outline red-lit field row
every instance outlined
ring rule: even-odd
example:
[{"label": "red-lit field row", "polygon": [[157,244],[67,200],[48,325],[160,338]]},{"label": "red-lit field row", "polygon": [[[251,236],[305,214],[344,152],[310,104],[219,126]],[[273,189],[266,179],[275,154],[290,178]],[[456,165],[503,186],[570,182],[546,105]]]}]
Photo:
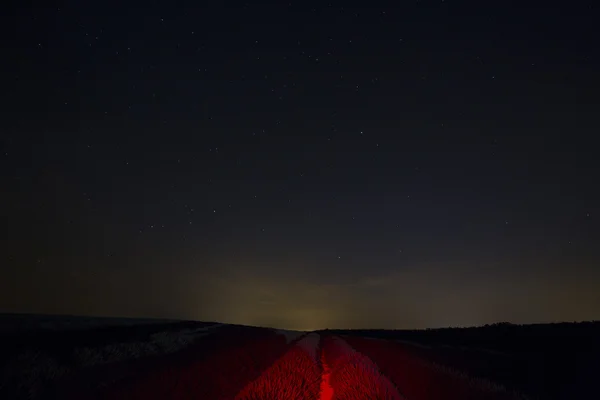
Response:
[{"label": "red-lit field row", "polygon": [[332,400],[404,400],[395,387],[386,377],[381,374],[377,366],[367,357],[355,351],[344,341],[336,337],[328,337],[323,340],[322,348],[324,355],[324,359],[330,372],[329,382],[333,390]]},{"label": "red-lit field row", "polygon": [[[69,382],[66,391],[61,394],[60,398],[81,399],[137,399],[144,400],[201,398],[202,399],[231,399],[249,382],[259,377],[263,371],[281,357],[291,345],[287,343],[285,337],[270,330],[237,330],[221,332],[206,338],[177,355],[148,359],[110,367],[121,370],[127,369],[132,372],[123,378],[123,374],[116,375],[107,370],[95,371],[82,382]],[[111,376],[120,376],[118,381],[112,382]],[[108,385],[99,385],[98,382],[108,382]]]},{"label": "red-lit field row", "polygon": [[422,359],[417,357],[401,344],[395,342],[353,337],[344,338],[353,348],[372,359],[377,365],[382,373],[389,378],[406,398],[413,400],[513,400],[521,398],[516,394],[508,392],[501,387],[490,382],[473,379],[456,371],[429,363]]},{"label": "red-lit field row", "polygon": [[65,382],[54,398],[90,400],[131,399],[138,400],[168,399],[239,400],[514,400],[518,398],[499,387],[476,380],[428,362],[397,342],[352,337],[342,338],[311,333],[289,343],[284,336],[268,329],[250,329],[235,327],[204,338],[178,354],[109,366],[116,370],[130,370],[128,375],[100,368],[77,382],[72,380]]},{"label": "red-lit field row", "polygon": [[282,357],[278,360],[258,379],[248,385],[236,396],[234,400],[318,400],[322,376],[322,371],[318,361],[317,349],[319,344],[319,334],[310,334],[302,339]]}]

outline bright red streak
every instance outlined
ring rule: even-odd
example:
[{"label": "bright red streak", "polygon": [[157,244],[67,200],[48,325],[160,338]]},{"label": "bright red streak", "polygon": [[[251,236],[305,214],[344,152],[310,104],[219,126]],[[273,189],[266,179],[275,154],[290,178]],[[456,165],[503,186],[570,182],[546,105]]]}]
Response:
[{"label": "bright red streak", "polygon": [[320,400],[331,400],[333,397],[333,389],[329,383],[330,375],[330,369],[327,363],[326,364],[325,356],[323,351],[321,351],[321,363],[323,368],[321,385]]}]

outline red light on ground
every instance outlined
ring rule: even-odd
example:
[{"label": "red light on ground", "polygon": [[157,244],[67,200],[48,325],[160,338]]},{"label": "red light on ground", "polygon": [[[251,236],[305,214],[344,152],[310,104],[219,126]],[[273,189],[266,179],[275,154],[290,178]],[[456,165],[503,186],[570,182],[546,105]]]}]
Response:
[{"label": "red light on ground", "polygon": [[333,388],[329,385],[330,374],[329,367],[325,360],[324,354],[322,351],[321,356],[321,360],[323,369],[321,385],[320,400],[331,400],[333,397]]}]

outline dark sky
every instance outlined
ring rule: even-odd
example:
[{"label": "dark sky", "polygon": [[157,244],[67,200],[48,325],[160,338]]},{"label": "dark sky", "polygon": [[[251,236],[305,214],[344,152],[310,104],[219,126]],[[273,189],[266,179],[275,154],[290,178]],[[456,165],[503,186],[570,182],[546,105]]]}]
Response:
[{"label": "dark sky", "polygon": [[354,8],[326,2],[281,2],[275,5],[197,1],[163,2],[62,1],[51,6],[3,10],[5,34],[1,66],[0,175],[0,311],[122,316],[187,318],[304,329],[331,327],[412,328],[473,325],[503,321],[523,322],[600,319],[600,157],[598,153],[600,68],[598,2],[548,2],[543,8],[516,1],[392,1],[395,7]]}]

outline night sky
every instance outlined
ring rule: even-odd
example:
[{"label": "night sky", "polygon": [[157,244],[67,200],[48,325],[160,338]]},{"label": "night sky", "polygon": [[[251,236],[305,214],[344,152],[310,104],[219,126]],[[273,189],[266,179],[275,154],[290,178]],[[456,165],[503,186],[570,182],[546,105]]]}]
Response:
[{"label": "night sky", "polygon": [[332,327],[409,328],[476,325],[501,321],[520,323],[600,319],[600,168],[599,144],[600,87],[599,5],[594,1],[549,2],[543,7],[528,6],[526,2],[454,1],[397,1],[393,7],[354,8],[326,2],[282,2],[273,5],[229,2],[124,2],[72,0],[33,8],[4,8],[2,22],[5,34],[1,66],[0,184],[0,311],[109,316],[181,318],[303,329]]}]

